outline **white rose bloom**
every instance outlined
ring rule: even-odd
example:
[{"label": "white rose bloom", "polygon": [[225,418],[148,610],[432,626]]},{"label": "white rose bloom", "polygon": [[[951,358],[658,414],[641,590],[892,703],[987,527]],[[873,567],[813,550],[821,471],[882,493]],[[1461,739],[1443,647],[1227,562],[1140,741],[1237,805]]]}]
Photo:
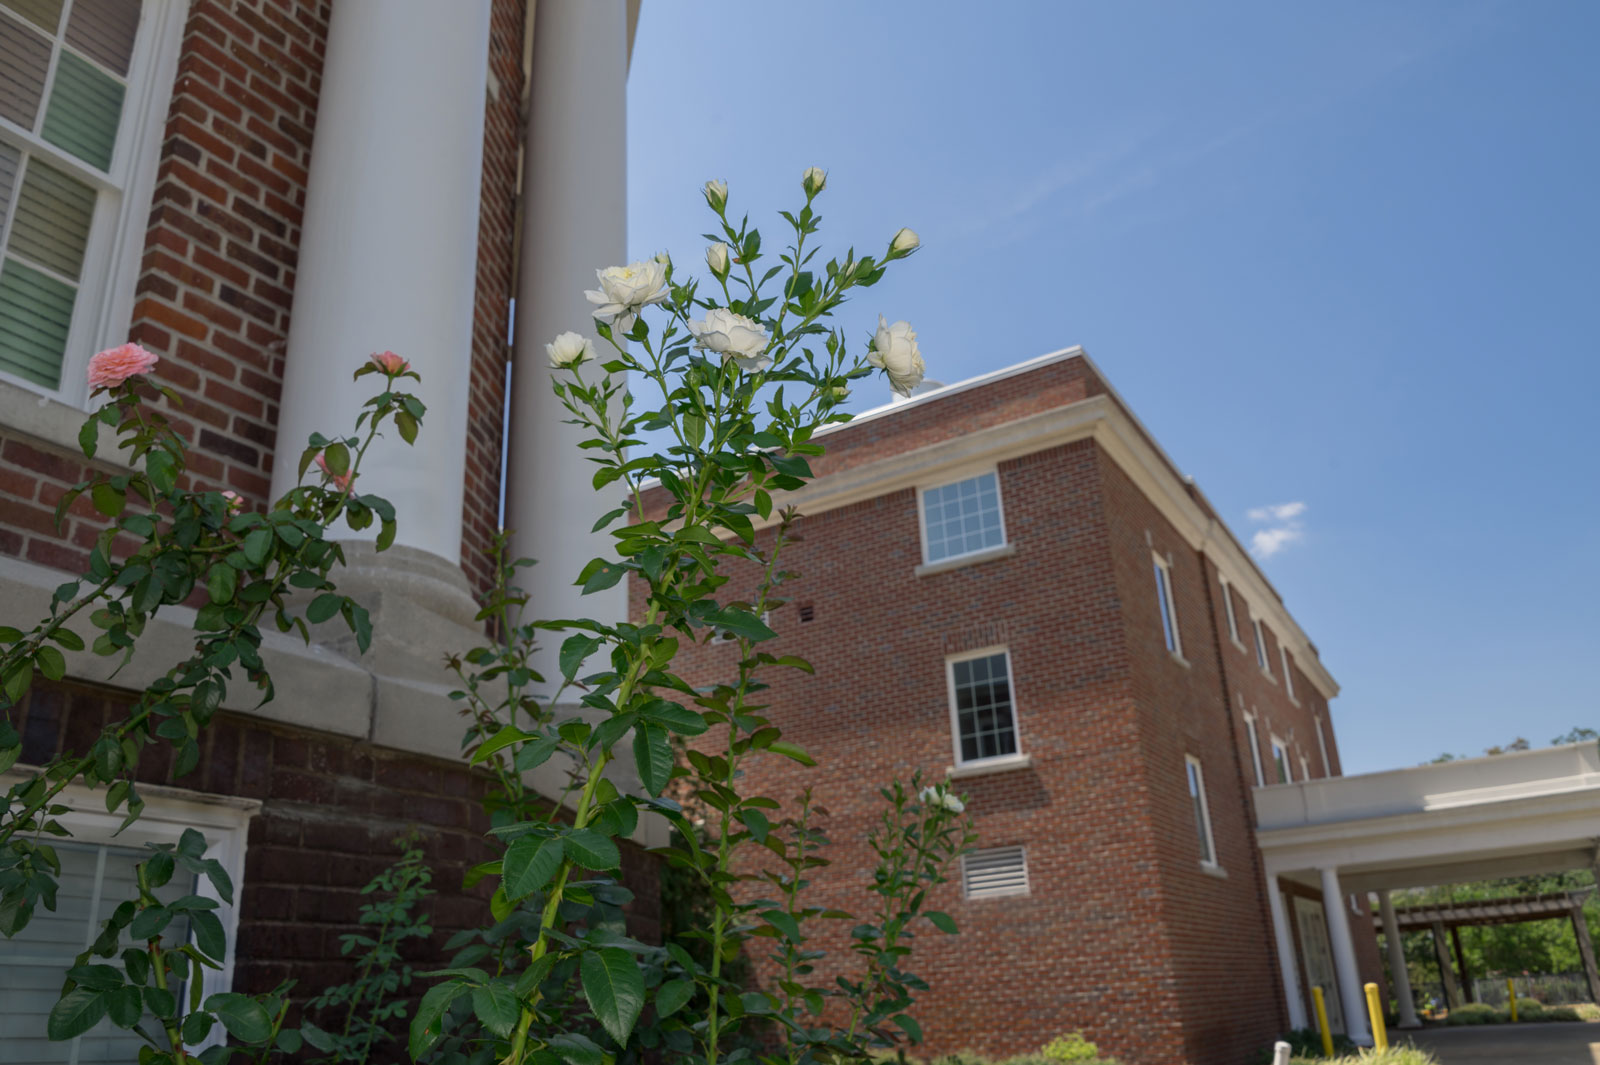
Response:
[{"label": "white rose bloom", "polygon": [[557,367],[571,366],[593,357],[594,354],[590,340],[577,332],[568,331],[559,335],[551,342],[545,345],[552,366]]},{"label": "white rose bloom", "polygon": [[945,793],[940,798],[942,804],[946,810],[958,814],[964,812],[965,807],[963,802],[953,794]]},{"label": "white rose bloom", "polygon": [[871,365],[884,369],[894,391],[903,396],[909,396],[914,388],[921,383],[925,373],[925,366],[916,341],[916,334],[908,322],[898,321],[890,325],[881,314],[872,348],[866,356]]},{"label": "white rose bloom", "polygon": [[815,195],[823,190],[826,184],[827,172],[822,168],[813,166],[806,169],[803,175],[803,188],[810,195]]},{"label": "white rose bloom", "polygon": [[706,261],[713,274],[720,279],[726,276],[729,270],[729,249],[727,243],[718,242],[709,246],[706,251]]},{"label": "white rose bloom", "polygon": [[756,322],[723,308],[709,310],[704,321],[691,320],[688,324],[700,347],[720,354],[737,362],[740,368],[748,372],[758,372],[768,367],[773,360],[764,353],[769,341],[767,332]]},{"label": "white rose bloom", "polygon": [[908,228],[902,228],[896,233],[891,242],[891,252],[897,255],[906,255],[920,247],[920,239],[914,231]]},{"label": "white rose bloom", "polygon": [[718,180],[708,180],[703,187],[703,192],[711,208],[720,213],[726,205],[728,190],[726,182]]},{"label": "white rose bloom", "polygon": [[941,801],[940,789],[930,786],[922,789],[919,794],[919,798],[922,803],[927,806],[931,806]]},{"label": "white rose bloom", "polygon": [[607,322],[616,330],[624,333],[631,329],[641,307],[666,300],[668,294],[663,266],[654,260],[633,262],[624,267],[612,267],[596,271],[601,289],[585,291],[586,298],[597,307],[593,317]]}]

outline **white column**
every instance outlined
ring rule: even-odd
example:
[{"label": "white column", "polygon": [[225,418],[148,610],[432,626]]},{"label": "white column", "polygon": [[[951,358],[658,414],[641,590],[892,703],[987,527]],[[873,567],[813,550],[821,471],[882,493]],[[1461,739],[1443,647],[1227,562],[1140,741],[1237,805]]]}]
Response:
[{"label": "white column", "polygon": [[[358,487],[389,499],[397,508],[399,544],[421,549],[459,566],[491,0],[340,0],[332,11],[308,184],[274,468],[275,496],[294,486],[300,453],[310,433],[349,434],[363,401],[379,390],[373,377],[352,381],[352,373],[373,351],[394,350],[423,375],[421,384],[406,383],[429,408],[416,447],[407,447],[392,428],[366,454]],[[362,532],[345,531],[350,538],[373,539],[377,523]]]},{"label": "white column", "polygon": [[[519,576],[534,616],[545,618],[589,617],[614,622],[627,615],[626,581],[596,595],[582,596],[572,584],[584,562],[611,551],[612,538],[590,530],[598,517],[618,504],[623,491],[615,483],[599,494],[590,486],[595,467],[577,447],[585,435],[564,421],[570,417],[551,392],[551,373],[544,344],[563,331],[574,330],[593,336],[592,309],[583,292],[596,287],[596,269],[626,263],[626,115],[627,25],[625,0],[539,0],[535,16],[530,113],[523,181],[525,201],[512,380],[506,526],[513,531],[512,556],[535,558],[539,563]],[[561,640],[557,633],[536,665],[548,679],[559,676],[554,657]]]},{"label": "white column", "polygon": [[1409,1029],[1421,1027],[1416,1015],[1402,941],[1395,912],[1389,892],[1383,889],[1378,895],[1394,988],[1398,1003],[1399,1027]]},{"label": "white column", "polygon": [[1348,903],[1340,887],[1336,867],[1326,867],[1320,870],[1325,912],[1348,1037],[1359,1045],[1372,1045],[1372,1039],[1367,1018],[1365,997],[1357,965],[1347,910]]},{"label": "white column", "polygon": [[1291,1028],[1306,1028],[1309,1023],[1301,989],[1288,916],[1276,875],[1269,872],[1266,887],[1281,979],[1287,1001]]}]

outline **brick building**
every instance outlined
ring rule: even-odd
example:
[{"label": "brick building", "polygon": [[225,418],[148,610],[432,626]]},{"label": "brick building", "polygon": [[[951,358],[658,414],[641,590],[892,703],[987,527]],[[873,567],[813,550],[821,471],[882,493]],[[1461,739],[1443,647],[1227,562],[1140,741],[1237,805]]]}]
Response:
[{"label": "brick building", "polygon": [[[290,485],[308,433],[348,431],[367,392],[350,374],[372,351],[396,350],[420,371],[428,415],[416,450],[385,442],[370,453],[362,487],[392,499],[401,517],[396,546],[378,556],[369,531],[351,534],[341,589],[371,606],[378,637],[360,658],[331,631],[309,646],[271,634],[265,650],[278,698],[258,709],[241,684],[206,734],[200,772],[174,779],[163,751],[152,747],[140,769],[148,812],[116,840],[98,796],[77,794],[59,906],[0,948],[0,1033],[7,1062],[128,1060],[130,1039],[107,1024],[67,1046],[45,1043],[42,1020],[89,928],[123,897],[143,844],[201,826],[243,890],[222,916],[236,935],[231,964],[207,986],[260,992],[292,977],[306,996],[347,977],[338,936],[353,929],[361,885],[395,856],[391,838],[419,825],[442,893],[431,908],[440,933],[480,922],[484,899],[452,890],[482,847],[481,783],[460,765],[460,732],[441,655],[482,641],[473,595],[491,576],[483,551],[499,524],[504,464],[515,474],[508,504],[519,553],[544,558],[533,589],[552,615],[563,615],[574,561],[595,551],[562,520],[595,506],[585,470],[533,459],[567,443],[545,376],[542,341],[591,319],[583,294],[595,267],[625,261],[625,80],[638,4],[622,0],[53,0],[0,0],[0,599],[6,624],[43,618],[51,589],[83,568],[102,523],[85,497],[57,528],[52,511],[66,489],[89,473],[76,441],[89,402],[83,373],[90,354],[132,338],[161,357],[155,376],[183,399],[170,413],[191,445],[195,486],[233,489],[258,509]],[[73,654],[65,682],[39,682],[8,718],[24,737],[23,766],[86,748],[140,687],[186,654],[193,611],[163,610],[131,664],[113,679],[108,660]],[[653,922],[653,861],[629,854],[644,931]],[[117,471],[117,449],[103,446],[93,468]]]},{"label": "brick building", "polygon": [[[1250,789],[1341,772],[1328,702],[1339,690],[1303,630],[1189,477],[1184,477],[1084,354],[1075,348],[872,411],[826,433],[816,480],[789,500],[803,513],[782,568],[800,573],[768,620],[779,638],[762,649],[807,658],[816,676],[778,670],[763,698],[775,723],[822,763],[810,770],[776,758],[750,764],[748,787],[786,803],[807,784],[830,813],[833,866],[814,875],[817,905],[860,906],[879,786],[921,768],[969,793],[981,848],[930,905],[956,916],[961,935],[919,937],[912,969],[932,984],[915,1009],[934,1055],[965,1048],[997,1054],[1031,1050],[1063,1031],[1082,1030],[1108,1053],[1136,1065],[1224,1065],[1247,1060],[1287,1027],[1290,1014],[1274,951],[1272,893],[1283,892],[1304,985],[1324,984],[1339,1021],[1323,906],[1366,908],[1353,897],[1324,900],[1315,881],[1264,884]],[[697,646],[684,672],[695,684],[723,678],[736,660],[737,643]],[[1356,937],[1364,978],[1378,979],[1376,943],[1370,934]]]}]

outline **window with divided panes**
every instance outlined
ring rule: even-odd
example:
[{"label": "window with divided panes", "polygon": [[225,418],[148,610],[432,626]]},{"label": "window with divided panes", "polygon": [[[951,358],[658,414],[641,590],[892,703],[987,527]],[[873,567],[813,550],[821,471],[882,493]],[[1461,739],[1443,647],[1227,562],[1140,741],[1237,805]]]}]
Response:
[{"label": "window with divided panes", "polygon": [[1013,703],[1009,653],[1004,650],[951,660],[948,664],[951,697],[957,741],[958,761],[963,763],[1010,756],[1018,753],[1017,731]]},{"label": "window with divided panes", "polygon": [[94,316],[107,274],[111,237],[127,184],[126,120],[136,76],[136,45],[143,11],[140,0],[0,0],[0,372],[47,390],[60,387],[67,351],[96,342],[94,321],[86,322],[74,338],[74,325]]},{"label": "window with divided panes", "polygon": [[923,490],[921,495],[925,562],[932,563],[1001,546],[1005,540],[997,476],[994,470],[959,481]]}]

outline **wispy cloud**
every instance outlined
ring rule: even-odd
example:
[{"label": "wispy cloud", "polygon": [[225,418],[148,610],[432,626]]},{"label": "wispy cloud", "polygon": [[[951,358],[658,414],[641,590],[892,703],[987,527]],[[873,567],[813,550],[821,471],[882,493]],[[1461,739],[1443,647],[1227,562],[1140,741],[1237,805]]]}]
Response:
[{"label": "wispy cloud", "polygon": [[1252,553],[1261,558],[1271,557],[1304,537],[1304,524],[1301,520],[1307,509],[1307,503],[1296,501],[1252,508],[1247,513],[1248,520],[1266,527],[1254,531],[1251,540]]}]

